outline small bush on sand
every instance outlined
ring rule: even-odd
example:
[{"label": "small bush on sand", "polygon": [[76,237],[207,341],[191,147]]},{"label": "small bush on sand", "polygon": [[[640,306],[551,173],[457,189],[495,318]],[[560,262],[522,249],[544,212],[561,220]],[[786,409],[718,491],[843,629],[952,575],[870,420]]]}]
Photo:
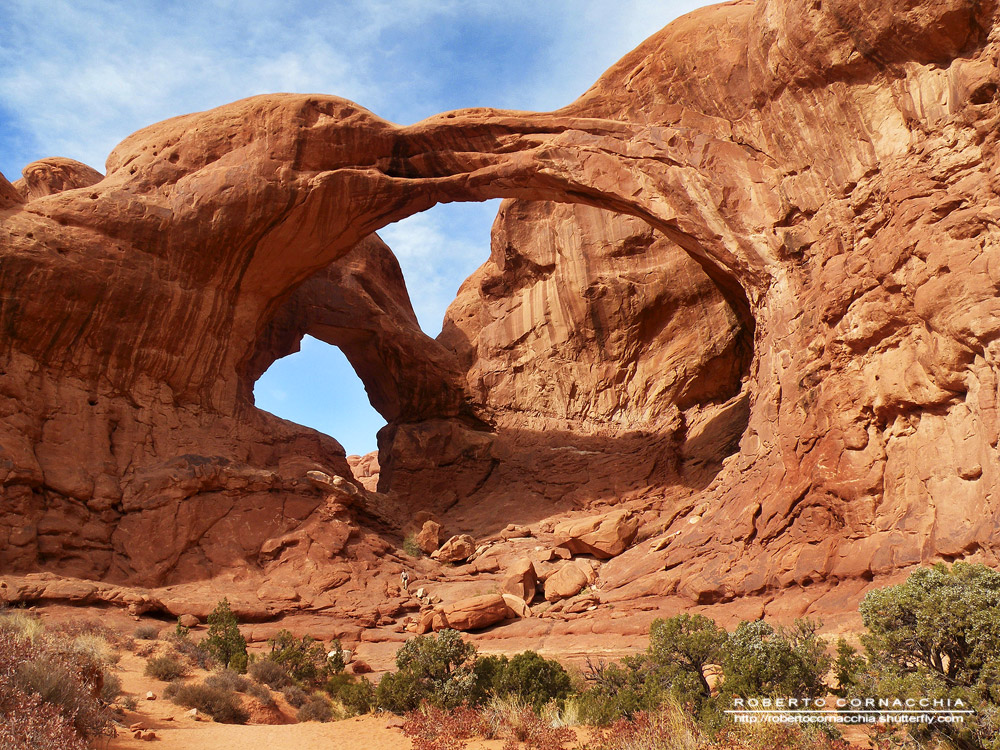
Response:
[{"label": "small bush on sand", "polygon": [[424,552],[417,542],[416,534],[414,533],[406,536],[403,541],[403,551],[408,555],[415,558],[420,558],[424,556]]},{"label": "small bush on sand", "polygon": [[261,684],[267,685],[273,689],[280,689],[292,683],[290,675],[286,667],[268,659],[263,659],[249,664],[248,673],[252,679]]},{"label": "small bush on sand", "polygon": [[331,698],[342,705],[346,714],[350,716],[368,713],[372,710],[375,698],[375,687],[364,677],[357,677],[343,673],[332,675],[323,688]]},{"label": "small bush on sand", "polygon": [[207,670],[213,668],[216,662],[203,643],[196,643],[189,637],[179,635],[175,632],[170,632],[164,638],[183,659],[191,666]]},{"label": "small bush on sand", "polygon": [[243,708],[237,694],[232,691],[217,687],[212,687],[202,683],[180,685],[174,695],[170,698],[174,703],[189,708],[195,708],[211,716],[216,722],[231,724],[244,724],[249,720],[249,715]]},{"label": "small bush on sand", "polygon": [[159,630],[157,626],[150,624],[142,624],[137,626],[133,634],[134,638],[138,640],[158,640]]},{"label": "small bush on sand", "polygon": [[249,682],[247,687],[244,692],[248,695],[258,700],[263,705],[268,706],[275,705],[276,701],[270,690],[266,687],[257,683]]},{"label": "small bush on sand", "polygon": [[328,722],[333,719],[333,712],[331,704],[326,698],[319,696],[314,696],[307,701],[298,711],[297,716],[298,721],[303,722],[311,721]]},{"label": "small bush on sand", "polygon": [[506,741],[506,747],[517,747],[520,742],[530,748],[559,749],[566,743],[576,739],[575,733],[567,727],[554,727],[548,722],[540,717],[533,707],[518,696],[512,694],[505,697],[494,697],[481,713],[486,729],[485,736],[489,738],[502,739]]},{"label": "small bush on sand", "polygon": [[252,683],[245,677],[231,669],[223,669],[205,678],[204,682],[207,686],[235,692],[246,692],[249,687]]},{"label": "small bush on sand", "polygon": [[101,687],[100,698],[104,703],[109,705],[114,703],[122,693],[122,687],[121,680],[113,672],[105,671],[103,675],[103,679]]},{"label": "small bush on sand", "polygon": [[308,694],[296,685],[289,685],[282,690],[282,693],[290,705],[295,708],[301,708],[309,699]]},{"label": "small bush on sand", "polygon": [[182,677],[187,673],[187,669],[184,664],[175,657],[171,655],[162,655],[148,659],[144,671],[146,675],[165,682],[169,682]]}]

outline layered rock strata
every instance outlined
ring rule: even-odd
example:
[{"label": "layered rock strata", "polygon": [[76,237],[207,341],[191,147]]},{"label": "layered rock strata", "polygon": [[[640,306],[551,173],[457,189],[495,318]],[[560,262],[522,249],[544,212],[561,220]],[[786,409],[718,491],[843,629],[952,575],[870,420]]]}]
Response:
[{"label": "layered rock strata", "polygon": [[[453,521],[528,506],[540,513],[622,499],[658,501],[664,543],[638,561],[630,550],[608,565],[608,584],[636,594],[675,594],[698,604],[883,575],[923,561],[974,556],[996,563],[998,512],[997,340],[1000,336],[997,158],[997,3],[762,0],[713,6],[679,20],[630,53],[573,105],[545,115],[468,109],[399,128],[342,99],[291,95],[258,97],[152,126],[126,139],[109,157],[106,177],[58,159],[28,169],[21,185],[0,180],[0,432],[0,562],[5,570],[49,569],[68,575],[156,585],[221,574],[267,576],[263,598],[333,602],[351,564],[377,570],[387,507],[455,510]],[[304,480],[307,470],[352,477],[337,442],[253,409],[251,386],[264,367],[310,331],[345,348],[390,425],[380,437],[383,501],[375,494],[348,506]],[[435,343],[416,330],[395,265],[371,233],[439,201],[509,198],[497,225],[489,263],[464,288]]]}]

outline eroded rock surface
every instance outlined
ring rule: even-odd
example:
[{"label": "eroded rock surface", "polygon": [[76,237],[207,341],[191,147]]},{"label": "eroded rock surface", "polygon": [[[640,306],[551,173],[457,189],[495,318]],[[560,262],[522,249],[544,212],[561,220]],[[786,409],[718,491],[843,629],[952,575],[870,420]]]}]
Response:
[{"label": "eroded rock surface", "polygon": [[[0,567],[17,573],[45,569],[67,577],[155,587],[216,578],[253,593],[263,612],[340,607],[373,626],[393,621],[408,605],[390,583],[410,561],[389,552],[417,510],[439,513],[449,533],[487,534],[554,516],[623,506],[636,510],[643,544],[625,550],[599,570],[602,602],[666,598],[696,606],[779,595],[841,608],[874,580],[923,561],[972,557],[994,563],[1000,541],[997,400],[1000,268],[996,2],[758,0],[709,7],[672,23],[623,59],[574,104],[552,114],[458,111],[401,128],[336,97],[260,96],[151,126],[123,141],[109,157],[106,177],[68,160],[49,159],[26,168],[24,181],[0,183]],[[306,478],[311,470],[350,482],[352,471],[337,441],[253,409],[252,382],[308,332],[344,348],[389,425],[380,433],[379,485],[344,503]],[[437,202],[505,197],[487,263],[464,286],[437,341],[419,332],[392,254],[372,232]],[[124,602],[119,590],[97,587],[78,596]]]}]

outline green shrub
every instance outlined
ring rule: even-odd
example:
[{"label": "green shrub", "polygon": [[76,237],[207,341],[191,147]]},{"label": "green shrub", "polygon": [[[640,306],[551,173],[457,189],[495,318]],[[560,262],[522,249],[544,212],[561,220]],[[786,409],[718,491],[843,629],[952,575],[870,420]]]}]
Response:
[{"label": "green shrub", "polygon": [[204,645],[208,652],[224,667],[233,669],[239,672],[245,672],[248,660],[246,642],[239,630],[237,619],[231,610],[227,598],[224,598],[209,615],[207,619],[208,627],[208,635]]},{"label": "green shrub", "polygon": [[211,716],[216,722],[231,724],[245,724],[249,718],[249,714],[244,710],[236,693],[219,687],[212,687],[203,683],[196,684],[182,684],[170,698],[176,704],[189,708],[195,708]]},{"label": "green shrub", "polygon": [[401,715],[415,710],[425,701],[430,702],[430,692],[426,684],[411,672],[399,671],[383,675],[376,688],[375,695],[375,704],[379,709]]},{"label": "green shrub", "polygon": [[162,655],[148,659],[144,671],[146,675],[165,682],[169,682],[184,676],[187,672],[187,668],[176,658],[170,655]]},{"label": "green shrub", "polygon": [[[283,629],[274,637],[268,640],[271,651],[266,659],[284,666],[294,680],[312,684],[329,671],[327,651],[323,644],[307,635],[297,640],[290,631]],[[343,657],[341,649],[340,670],[343,670]]]},{"label": "green shrub", "polygon": [[590,664],[586,680],[592,684],[577,700],[581,718],[593,724],[606,725],[620,720],[633,718],[642,712],[651,713],[667,702],[681,706],[688,712],[714,724],[721,720],[711,694],[708,678],[709,666],[720,662],[730,636],[711,620],[701,615],[682,614],[671,618],[654,620],[650,629],[650,644],[643,653],[628,657],[616,664]]},{"label": "green shrub", "polygon": [[414,709],[425,701],[440,708],[453,708],[471,699],[475,685],[474,671],[476,650],[472,644],[464,642],[456,630],[444,629],[436,635],[418,636],[407,641],[398,651],[396,657],[397,672],[383,676],[376,690],[376,704],[383,709],[402,714]]},{"label": "green shrub", "polygon": [[515,697],[532,707],[537,713],[546,703],[553,700],[560,701],[570,695],[570,676],[557,661],[545,659],[533,651],[527,651],[516,655],[509,660],[503,660],[493,676],[491,690],[496,696]]},{"label": "green shrub", "polygon": [[420,558],[424,556],[424,552],[417,542],[416,536],[415,532],[406,536],[403,541],[403,551],[408,555],[415,558]]},{"label": "green shrub", "polygon": [[977,712],[961,724],[906,725],[912,738],[933,743],[943,738],[962,748],[1000,749],[1000,573],[985,566],[958,562],[951,567],[941,564],[915,571],[905,583],[868,593],[859,608],[868,632],[860,637],[865,650],[864,665],[845,675],[850,685],[848,692],[855,697],[922,698],[960,701]]},{"label": "green shrub", "polygon": [[344,650],[339,639],[336,638],[332,641],[330,650],[326,657],[326,674],[337,674],[343,672],[346,666]]},{"label": "green shrub", "polygon": [[776,630],[761,620],[741,623],[729,637],[723,660],[723,680],[720,694],[725,702],[736,696],[744,697],[785,696],[812,696],[825,695],[827,691],[824,679],[832,661],[826,654],[827,642],[817,635],[819,624],[808,620],[796,620],[793,628]]},{"label": "green shrub", "polygon": [[647,652],[647,659],[650,664],[670,675],[676,697],[683,702],[699,702],[712,697],[706,670],[710,664],[717,664],[728,641],[728,634],[711,620],[701,615],[691,616],[685,613],[668,619],[655,619],[650,628],[650,642]]},{"label": "green shrub", "polygon": [[589,724],[603,726],[624,719],[631,719],[641,712],[655,710],[668,696],[669,686],[664,687],[656,677],[645,670],[643,657],[626,658],[622,663],[591,665],[586,679],[593,684],[577,698],[578,709],[581,720]]},{"label": "green shrub", "polygon": [[333,711],[329,701],[323,697],[315,696],[307,701],[297,712],[297,719],[301,722],[313,721],[324,722],[330,722],[333,718]]},{"label": "green shrub", "polygon": [[330,696],[341,704],[349,715],[365,714],[371,711],[375,700],[375,687],[364,677],[359,678],[343,673],[338,673],[329,678],[324,688]]}]

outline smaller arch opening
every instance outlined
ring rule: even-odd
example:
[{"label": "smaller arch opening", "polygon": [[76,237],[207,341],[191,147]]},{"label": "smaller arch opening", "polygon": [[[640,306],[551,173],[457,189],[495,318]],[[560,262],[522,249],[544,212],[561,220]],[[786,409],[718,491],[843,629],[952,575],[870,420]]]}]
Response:
[{"label": "smaller arch opening", "polygon": [[343,445],[348,455],[363,455],[377,450],[376,434],[387,422],[373,407],[363,384],[345,355],[339,348],[307,335],[302,338],[299,351],[274,361],[255,383],[254,396],[256,407],[279,417],[316,430],[334,438]]}]

